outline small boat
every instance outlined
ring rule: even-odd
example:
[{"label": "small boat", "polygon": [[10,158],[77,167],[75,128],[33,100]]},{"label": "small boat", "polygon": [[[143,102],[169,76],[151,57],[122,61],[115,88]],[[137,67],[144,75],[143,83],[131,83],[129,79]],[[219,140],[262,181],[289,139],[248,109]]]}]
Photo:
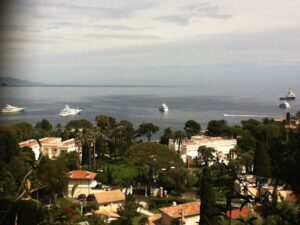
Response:
[{"label": "small boat", "polygon": [[295,92],[294,94],[290,89],[285,97],[280,97],[280,100],[295,100],[296,98]]},{"label": "small boat", "polygon": [[10,113],[21,112],[25,111],[26,108],[18,107],[7,104],[6,105],[2,110],[3,113]]},{"label": "small boat", "polygon": [[63,110],[60,110],[62,111],[58,114],[61,116],[68,116],[80,114],[80,112],[83,110],[76,108],[78,109],[74,109],[70,108],[67,104]]},{"label": "small boat", "polygon": [[286,101],[283,102],[279,104],[279,108],[286,109],[292,108],[291,107],[291,105]]},{"label": "small boat", "polygon": [[165,112],[169,110],[167,105],[164,103],[159,107],[159,109],[161,112]]}]

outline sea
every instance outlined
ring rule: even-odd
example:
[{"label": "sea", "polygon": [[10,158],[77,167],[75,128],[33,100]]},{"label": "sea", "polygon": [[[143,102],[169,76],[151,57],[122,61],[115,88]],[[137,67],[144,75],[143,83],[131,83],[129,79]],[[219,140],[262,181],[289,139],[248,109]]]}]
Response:
[{"label": "sea", "polygon": [[[34,125],[37,122],[45,118],[51,122],[54,126],[59,123],[63,126],[72,120],[79,119],[87,119],[94,124],[96,115],[108,115],[114,117],[118,120],[127,120],[134,124],[135,128],[140,124],[144,122],[150,122],[160,127],[160,135],[166,127],[171,127],[173,130],[182,129],[186,121],[191,119],[200,123],[202,128],[205,128],[210,120],[225,120],[232,125],[239,125],[240,121],[252,118],[260,120],[265,117],[272,118],[285,116],[287,112],[295,113],[300,110],[300,79],[292,82],[260,82],[254,81],[246,84],[240,81],[236,82],[226,81],[192,86],[25,86],[12,86],[0,87],[0,104],[2,108],[7,104],[9,104],[27,108],[26,112],[9,114],[5,113],[0,113],[0,124],[11,124],[21,122],[28,122]],[[290,102],[292,107],[288,110],[279,108],[279,97],[286,95],[289,89],[293,90],[299,97],[295,100]],[[66,104],[73,108],[78,108],[82,109],[81,115],[63,117],[59,116],[59,112],[65,107]],[[169,112],[160,112],[158,109],[162,103],[166,103],[169,108]]]}]

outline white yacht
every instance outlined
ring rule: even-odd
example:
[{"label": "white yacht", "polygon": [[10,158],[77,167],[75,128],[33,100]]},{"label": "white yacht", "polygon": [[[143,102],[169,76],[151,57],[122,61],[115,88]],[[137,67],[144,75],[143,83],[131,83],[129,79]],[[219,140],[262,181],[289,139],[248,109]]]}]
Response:
[{"label": "white yacht", "polygon": [[279,107],[283,109],[287,109],[291,108],[291,105],[286,101],[285,101],[281,103],[280,102]]},{"label": "white yacht", "polygon": [[18,107],[7,104],[6,105],[2,110],[3,113],[9,113],[20,112],[25,111],[26,108]]},{"label": "white yacht", "polygon": [[169,110],[167,105],[164,103],[159,107],[159,109],[161,112],[165,112]]},{"label": "white yacht", "polygon": [[58,114],[61,116],[67,116],[81,114],[79,113],[83,110],[76,108],[78,109],[74,109],[70,108],[67,104],[63,110],[60,110],[62,111]]},{"label": "white yacht", "polygon": [[290,89],[285,97],[281,97],[280,100],[295,100],[296,98],[295,92],[294,94]]}]

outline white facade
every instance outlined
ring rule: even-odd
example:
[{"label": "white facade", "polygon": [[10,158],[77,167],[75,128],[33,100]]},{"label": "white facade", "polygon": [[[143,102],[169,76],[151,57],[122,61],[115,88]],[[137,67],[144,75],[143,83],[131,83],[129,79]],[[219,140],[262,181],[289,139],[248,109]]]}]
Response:
[{"label": "white facade", "polygon": [[[234,148],[237,144],[237,143],[236,139],[227,139],[220,137],[198,136],[193,136],[189,139],[184,140],[180,146],[180,151],[181,157],[184,162],[186,162],[188,157],[192,159],[196,159],[199,155],[198,151],[199,147],[203,146],[210,147],[215,149],[220,161],[222,161],[226,163],[228,162],[228,157],[230,150]],[[169,148],[178,151],[178,141],[174,142],[170,140]]]},{"label": "white facade", "polygon": [[[92,189],[96,187],[97,185],[97,181],[93,180],[83,180],[77,179],[79,180],[73,179],[75,180],[69,180],[68,185],[68,196],[71,197],[77,198],[79,195],[83,194],[86,196],[87,196],[94,193]],[[72,195],[72,189],[76,184],[78,185],[76,188],[76,189],[73,196]]]},{"label": "white facade", "polygon": [[[83,194],[86,196],[93,193],[92,189],[96,187],[97,185],[97,181],[93,179],[95,178],[97,174],[92,172],[82,170],[78,170],[76,171],[70,171],[68,174],[69,181],[68,182],[68,196],[71,197],[77,198],[79,195]],[[75,185],[77,185],[76,189],[75,190],[73,194],[72,191],[72,190]]]},{"label": "white facade", "polygon": [[71,139],[64,141],[61,140],[61,138],[53,137],[46,137],[44,138],[39,140],[41,144],[41,151],[43,155],[47,155],[50,159],[58,157],[62,152],[64,152],[68,153],[74,151],[78,151],[78,147],[76,146],[75,139]]},{"label": "white facade", "polygon": [[19,145],[21,148],[26,147],[27,147],[31,148],[35,155],[35,160],[38,160],[39,159],[41,150],[40,147],[39,142],[38,144],[37,140],[33,139],[30,139],[23,142],[20,142]]}]

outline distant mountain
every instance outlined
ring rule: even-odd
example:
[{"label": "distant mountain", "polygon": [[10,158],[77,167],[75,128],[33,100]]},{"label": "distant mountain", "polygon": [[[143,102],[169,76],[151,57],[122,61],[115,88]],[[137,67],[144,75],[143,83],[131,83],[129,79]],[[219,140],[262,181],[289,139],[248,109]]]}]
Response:
[{"label": "distant mountain", "polygon": [[29,86],[42,85],[42,83],[35,82],[24,80],[8,77],[4,77],[0,76],[0,82],[1,86]]}]

